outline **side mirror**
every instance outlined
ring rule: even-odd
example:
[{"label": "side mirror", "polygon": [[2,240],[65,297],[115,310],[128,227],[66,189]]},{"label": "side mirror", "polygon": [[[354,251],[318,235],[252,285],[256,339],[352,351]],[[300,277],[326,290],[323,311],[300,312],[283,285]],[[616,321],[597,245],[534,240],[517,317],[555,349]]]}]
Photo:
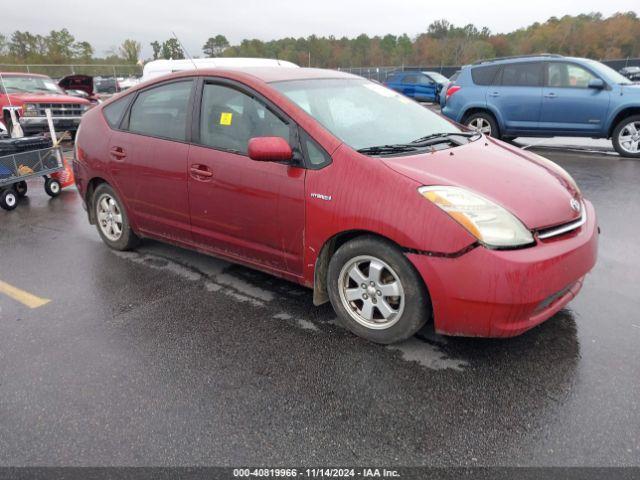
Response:
[{"label": "side mirror", "polygon": [[290,146],[284,138],[280,137],[254,137],[249,140],[248,147],[248,154],[251,159],[255,161],[262,161],[273,162],[288,161],[292,160],[293,154]]},{"label": "side mirror", "polygon": [[603,89],[605,88],[605,84],[603,80],[598,78],[593,78],[595,79],[590,80],[588,84],[588,88],[597,89]]}]

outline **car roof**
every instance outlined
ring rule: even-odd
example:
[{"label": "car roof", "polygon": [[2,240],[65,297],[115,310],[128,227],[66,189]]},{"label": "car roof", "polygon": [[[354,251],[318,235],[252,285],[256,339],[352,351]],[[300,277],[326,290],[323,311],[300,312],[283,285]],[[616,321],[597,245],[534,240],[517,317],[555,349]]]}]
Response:
[{"label": "car roof", "polygon": [[362,79],[362,77],[348,73],[336,70],[313,68],[293,68],[271,67],[239,67],[235,68],[212,68],[183,71],[152,79],[155,84],[156,80],[186,76],[221,76],[230,75],[237,77],[238,75],[250,77],[260,80],[266,83],[285,81],[316,79]]}]

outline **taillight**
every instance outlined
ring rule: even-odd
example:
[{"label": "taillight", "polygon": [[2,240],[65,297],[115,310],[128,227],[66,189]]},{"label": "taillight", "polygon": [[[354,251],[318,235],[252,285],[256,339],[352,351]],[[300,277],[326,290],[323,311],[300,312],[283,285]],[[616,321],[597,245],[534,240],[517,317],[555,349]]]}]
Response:
[{"label": "taillight", "polygon": [[455,85],[448,87],[446,94],[446,99],[447,99],[461,89],[461,86]]}]

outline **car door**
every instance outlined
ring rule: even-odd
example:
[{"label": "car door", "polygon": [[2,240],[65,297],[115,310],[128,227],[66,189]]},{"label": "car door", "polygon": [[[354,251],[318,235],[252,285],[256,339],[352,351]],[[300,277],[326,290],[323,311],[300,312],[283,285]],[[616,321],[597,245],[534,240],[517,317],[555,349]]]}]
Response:
[{"label": "car door", "polygon": [[421,74],[418,78],[418,83],[416,87],[416,99],[427,101],[434,101],[436,96],[436,82],[429,77],[425,74]]},{"label": "car door", "polygon": [[416,94],[416,89],[418,81],[418,75],[413,73],[409,74],[405,74],[402,80],[401,93],[409,97],[414,98]]},{"label": "car door", "polygon": [[194,127],[194,143],[189,154],[189,197],[192,228],[194,241],[203,248],[276,270],[302,276],[303,235],[304,231],[304,194],[305,168],[290,163],[260,162],[252,160],[247,155],[248,142],[252,137],[269,136],[283,137],[294,146],[297,141],[293,122],[254,92],[238,84],[210,79],[202,82]]},{"label": "car door", "polygon": [[546,64],[545,86],[543,90],[542,111],[540,126],[543,130],[557,134],[596,134],[600,133],[605,123],[610,101],[610,90],[603,88],[589,88],[589,81],[600,78],[583,66],[571,62],[553,61]]},{"label": "car door", "polygon": [[114,132],[109,141],[110,170],[119,191],[131,215],[142,232],[176,241],[189,241],[191,234],[187,178],[187,156],[189,148],[186,137],[190,121],[193,90],[193,79],[185,79],[166,83],[143,90],[138,93],[127,113],[120,130]]},{"label": "car door", "polygon": [[486,89],[486,103],[493,110],[498,113],[502,120],[502,126],[508,132],[523,132],[537,129],[539,124],[542,98],[543,62],[516,62],[503,65],[501,70],[496,77],[492,85]]}]

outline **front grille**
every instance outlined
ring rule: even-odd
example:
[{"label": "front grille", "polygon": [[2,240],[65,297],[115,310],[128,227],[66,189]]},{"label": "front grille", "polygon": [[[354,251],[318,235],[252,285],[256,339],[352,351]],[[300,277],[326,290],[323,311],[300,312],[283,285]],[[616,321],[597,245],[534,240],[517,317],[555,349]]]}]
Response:
[{"label": "front grille", "polygon": [[69,103],[37,103],[36,106],[37,112],[37,116],[46,116],[45,109],[50,109],[53,117],[80,117],[84,112],[84,106],[79,104]]},{"label": "front grille", "polygon": [[568,233],[577,229],[581,227],[586,223],[587,219],[586,207],[581,203],[581,215],[578,219],[564,224],[549,228],[540,230],[538,232],[538,238],[542,240],[554,237]]}]

